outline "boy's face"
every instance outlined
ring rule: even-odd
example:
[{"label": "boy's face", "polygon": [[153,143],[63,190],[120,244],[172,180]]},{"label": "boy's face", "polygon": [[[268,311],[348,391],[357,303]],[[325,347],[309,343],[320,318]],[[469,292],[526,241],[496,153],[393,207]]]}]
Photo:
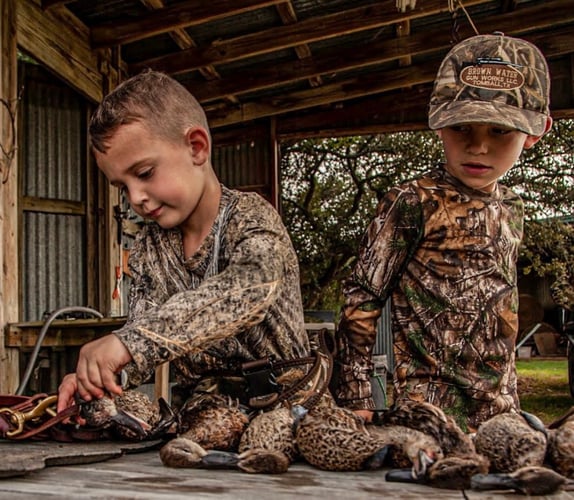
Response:
[{"label": "boy's face", "polygon": [[208,161],[209,142],[203,129],[196,129],[190,134],[197,133],[206,139],[205,145],[197,144],[186,134],[182,133],[181,143],[170,142],[153,134],[139,122],[120,126],[109,142],[109,147],[106,153],[95,152],[95,157],[99,167],[113,185],[125,191],[131,206],[137,214],[144,218],[154,220],[164,228],[172,228],[184,224],[196,211],[201,202],[206,180],[206,165]]},{"label": "boy's face", "polygon": [[446,160],[446,170],[468,187],[486,192],[491,192],[495,189],[497,180],[505,174],[515,163],[523,150],[531,147],[541,138],[528,135],[520,131],[504,129],[497,125],[472,123],[453,126],[437,130],[437,135],[442,139]]}]

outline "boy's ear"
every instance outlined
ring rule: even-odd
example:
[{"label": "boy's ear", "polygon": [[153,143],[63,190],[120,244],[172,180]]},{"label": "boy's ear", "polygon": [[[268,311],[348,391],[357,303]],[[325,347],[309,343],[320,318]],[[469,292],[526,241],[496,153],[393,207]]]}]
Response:
[{"label": "boy's ear", "polygon": [[209,158],[210,146],[210,140],[208,135],[204,128],[196,126],[187,129],[185,133],[185,139],[186,145],[190,148],[191,154],[195,164],[201,165],[207,162]]},{"label": "boy's ear", "polygon": [[535,145],[551,128],[553,123],[553,121],[552,117],[548,116],[547,118],[544,132],[539,136],[531,136],[529,135],[526,140],[524,145],[524,149],[528,149]]}]

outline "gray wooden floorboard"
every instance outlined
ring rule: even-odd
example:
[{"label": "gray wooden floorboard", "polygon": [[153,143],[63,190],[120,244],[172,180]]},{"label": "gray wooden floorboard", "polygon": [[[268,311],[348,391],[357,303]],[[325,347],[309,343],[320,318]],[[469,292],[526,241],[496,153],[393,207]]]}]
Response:
[{"label": "gray wooden floorboard", "polygon": [[[163,467],[156,449],[137,453],[128,453],[96,463],[50,466],[20,476],[0,478],[0,498],[13,499],[41,498],[52,499],[161,499],[282,500],[301,498],[339,500],[383,498],[398,499],[411,499],[416,498],[449,500],[453,499],[524,498],[524,496],[506,493],[465,492],[431,488],[425,486],[386,482],[384,478],[384,471],[339,473],[322,471],[301,463],[293,464],[287,473],[279,475],[255,475],[234,471],[220,470],[176,469]],[[572,492],[563,492],[546,498],[561,500],[574,500]],[[0,451],[7,451],[8,447],[1,447]]]}]

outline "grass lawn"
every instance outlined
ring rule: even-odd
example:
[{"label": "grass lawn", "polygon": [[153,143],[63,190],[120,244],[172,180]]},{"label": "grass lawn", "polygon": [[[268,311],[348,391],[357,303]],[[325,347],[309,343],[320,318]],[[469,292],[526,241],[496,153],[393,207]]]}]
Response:
[{"label": "grass lawn", "polygon": [[574,400],[569,393],[568,381],[567,360],[563,358],[551,359],[546,358],[542,359],[533,358],[529,359],[519,359],[516,363],[518,375],[518,388],[522,409],[538,416],[547,425],[574,406]]}]

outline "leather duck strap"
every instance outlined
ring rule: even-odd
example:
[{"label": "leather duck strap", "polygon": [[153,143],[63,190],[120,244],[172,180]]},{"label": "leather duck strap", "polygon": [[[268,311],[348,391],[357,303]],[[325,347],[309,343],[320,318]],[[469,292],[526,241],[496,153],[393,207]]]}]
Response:
[{"label": "leather duck strap", "polygon": [[[40,440],[53,439],[61,441],[70,441],[77,440],[72,433],[76,426],[60,426],[60,424],[77,415],[79,410],[79,406],[71,406],[56,414],[54,407],[57,401],[57,396],[41,393],[30,396],[8,395],[0,395],[0,437],[10,440],[24,440],[29,439]],[[89,439],[95,439],[97,436],[90,436]]]}]

